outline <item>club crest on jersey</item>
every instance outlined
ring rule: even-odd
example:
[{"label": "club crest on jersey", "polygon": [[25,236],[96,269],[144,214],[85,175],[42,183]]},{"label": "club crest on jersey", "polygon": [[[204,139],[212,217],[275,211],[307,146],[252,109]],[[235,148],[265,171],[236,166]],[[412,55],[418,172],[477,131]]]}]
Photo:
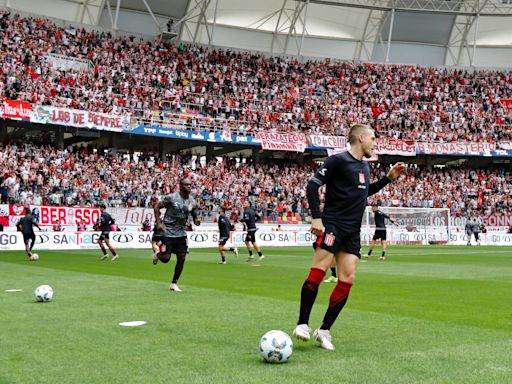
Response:
[{"label": "club crest on jersey", "polygon": [[360,184],[364,184],[365,182],[365,176],[364,172],[359,172],[359,182]]},{"label": "club crest on jersey", "polygon": [[324,242],[327,246],[332,246],[334,243],[335,239],[335,235],[331,233],[325,235]]}]

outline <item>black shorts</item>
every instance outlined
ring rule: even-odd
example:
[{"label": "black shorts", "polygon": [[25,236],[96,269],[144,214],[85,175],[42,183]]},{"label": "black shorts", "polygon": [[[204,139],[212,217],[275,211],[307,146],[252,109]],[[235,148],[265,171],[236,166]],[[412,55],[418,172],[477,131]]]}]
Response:
[{"label": "black shorts", "polygon": [[182,237],[163,237],[162,240],[161,253],[166,254],[184,254],[188,253],[188,241],[186,236]]},{"label": "black shorts", "polygon": [[26,243],[31,240],[32,240],[33,243],[35,243],[36,239],[35,233],[29,234],[23,233],[24,244],[25,243]]},{"label": "black shorts", "polygon": [[476,241],[479,241],[479,236],[480,232],[475,232],[473,233]]},{"label": "black shorts", "polygon": [[256,241],[256,231],[248,231],[245,238],[245,242],[250,242],[255,243]]},{"label": "black shorts", "polygon": [[384,242],[387,238],[387,231],[384,229],[376,229],[373,238],[373,240],[384,240]]},{"label": "black shorts", "polygon": [[219,245],[223,246],[224,245],[229,241],[229,236],[225,237],[227,236],[221,236],[219,239]]},{"label": "black shorts", "polygon": [[157,243],[159,242],[163,242],[164,236],[160,235],[153,234],[151,240],[153,242]]},{"label": "black shorts", "polygon": [[108,231],[102,231],[100,235],[98,240],[104,241],[105,240],[109,240],[109,236],[110,232]]},{"label": "black shorts", "polygon": [[324,223],[325,230],[322,234],[313,244],[313,248],[315,249],[319,247],[328,251],[334,254],[340,251],[342,251],[353,254],[360,258],[361,256],[360,250],[361,248],[360,232],[350,233],[343,232],[333,224],[329,223]]}]

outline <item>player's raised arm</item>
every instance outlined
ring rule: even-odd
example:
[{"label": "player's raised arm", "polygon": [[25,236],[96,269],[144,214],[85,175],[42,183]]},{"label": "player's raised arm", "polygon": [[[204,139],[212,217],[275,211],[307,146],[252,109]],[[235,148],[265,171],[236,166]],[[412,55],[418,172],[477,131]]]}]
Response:
[{"label": "player's raised arm", "polygon": [[161,221],[160,212],[161,209],[165,207],[165,203],[163,201],[159,201],[154,207],[154,214],[156,222],[156,227],[160,230],[165,230],[165,227]]}]

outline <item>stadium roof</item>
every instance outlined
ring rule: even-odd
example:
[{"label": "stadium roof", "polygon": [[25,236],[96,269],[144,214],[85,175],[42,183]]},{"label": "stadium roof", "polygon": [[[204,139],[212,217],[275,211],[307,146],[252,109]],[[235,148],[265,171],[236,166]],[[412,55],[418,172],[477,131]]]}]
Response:
[{"label": "stadium roof", "polygon": [[[429,0],[187,0],[40,0],[36,2],[29,0],[5,0],[11,8],[38,13],[68,20],[106,27],[115,27],[122,31],[156,35],[166,31],[166,24],[170,17],[175,20],[175,31],[183,41],[266,51],[276,54],[314,55],[317,50],[322,57],[329,47],[335,51],[330,57],[372,61],[389,61],[389,45],[423,45],[433,53],[437,47],[443,49],[445,65],[473,65],[476,47],[508,48],[512,53],[512,0],[457,0],[451,1]],[[312,45],[321,43],[326,47],[316,50]],[[344,45],[335,45],[332,41],[344,41]],[[141,28],[144,22],[153,25]],[[351,51],[339,54],[338,50]],[[252,41],[256,36],[261,42]],[[260,34],[247,35],[252,31]]]}]

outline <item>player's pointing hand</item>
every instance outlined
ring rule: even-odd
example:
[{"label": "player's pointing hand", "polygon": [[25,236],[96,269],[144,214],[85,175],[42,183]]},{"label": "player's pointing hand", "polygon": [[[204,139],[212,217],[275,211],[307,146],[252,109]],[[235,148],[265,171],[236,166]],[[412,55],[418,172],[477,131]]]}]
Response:
[{"label": "player's pointing hand", "polygon": [[396,180],[405,169],[406,167],[405,163],[401,162],[398,162],[391,168],[387,175],[388,178],[393,181]]}]

